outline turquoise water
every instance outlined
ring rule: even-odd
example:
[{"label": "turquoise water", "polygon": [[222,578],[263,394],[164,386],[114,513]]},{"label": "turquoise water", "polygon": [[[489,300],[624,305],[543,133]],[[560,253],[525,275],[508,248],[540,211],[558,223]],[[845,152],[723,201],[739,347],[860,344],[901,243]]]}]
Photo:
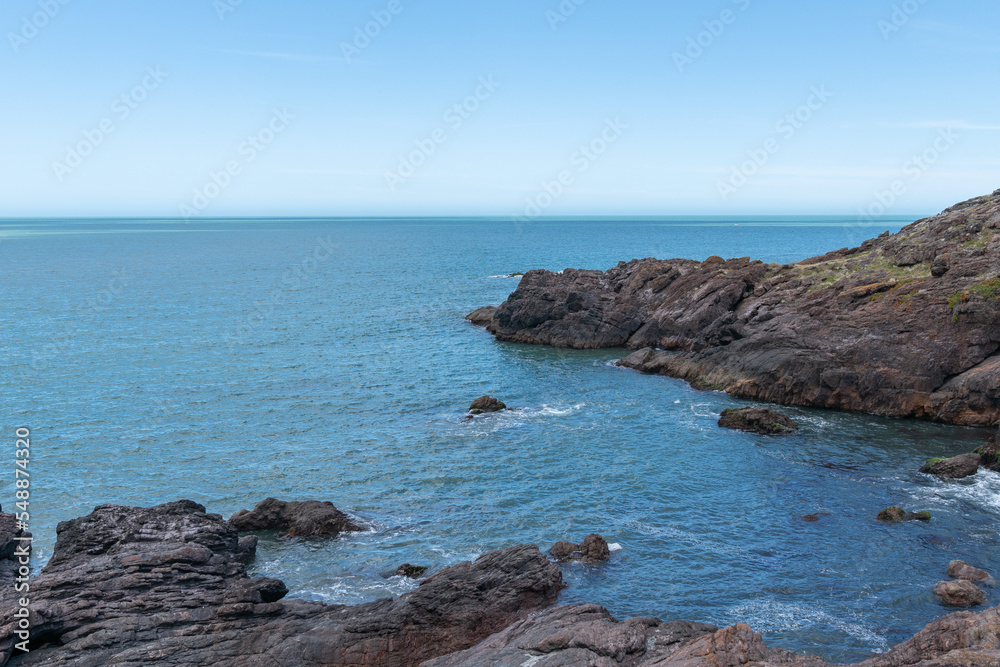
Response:
[{"label": "turquoise water", "polygon": [[[777,440],[717,429],[718,412],[744,403],[667,378],[642,375],[612,366],[622,350],[582,352],[502,344],[462,320],[474,308],[503,301],[517,281],[496,276],[535,268],[606,268],[635,257],[752,257],[784,263],[850,245],[914,218],[858,228],[850,219],[801,218],[562,220],[516,225],[507,220],[0,221],[3,439],[13,452],[16,425],[33,429],[31,526],[37,537],[37,565],[50,555],[57,524],[107,502],[149,505],[188,497],[226,515],[268,497],[330,500],[371,527],[366,533],[326,542],[263,540],[254,572],[283,578],[296,596],[348,604],[406,592],[413,583],[383,576],[405,561],[439,567],[525,541],[543,546],[597,532],[621,547],[604,567],[567,566],[564,602],[599,601],[619,616],[652,615],[717,623],[749,622],[774,645],[849,661],[886,649],[947,612],[929,593],[954,557],[1000,572],[1000,475],[985,472],[968,481],[943,483],[915,472],[926,458],[967,452],[985,440],[985,431],[801,409],[784,410],[803,424],[802,434]],[[931,524],[879,525],[873,517],[890,503],[934,513]],[[469,402],[488,392],[518,411],[464,421]],[[13,501],[12,470],[0,499],[8,509]],[[830,514],[814,524],[798,518],[817,511]],[[991,604],[999,602],[996,588],[986,588]]]}]

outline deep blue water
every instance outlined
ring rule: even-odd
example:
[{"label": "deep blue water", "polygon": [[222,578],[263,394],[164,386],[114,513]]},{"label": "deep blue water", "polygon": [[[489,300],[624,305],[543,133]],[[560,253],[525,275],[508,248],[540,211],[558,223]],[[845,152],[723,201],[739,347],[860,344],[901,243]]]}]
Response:
[{"label": "deep blue water", "polygon": [[[982,473],[967,482],[941,482],[915,472],[926,458],[967,452],[985,440],[985,431],[810,410],[785,409],[804,426],[800,435],[776,439],[719,430],[715,423],[722,408],[743,405],[721,393],[695,391],[682,382],[613,367],[622,350],[582,352],[502,344],[462,320],[475,307],[500,303],[517,281],[493,276],[536,268],[607,268],[634,257],[749,257],[784,263],[853,244],[913,219],[860,229],[844,218],[704,219],[547,221],[517,226],[505,220],[0,221],[3,439],[13,458],[15,426],[33,428],[32,521],[39,565],[51,552],[57,522],[85,514],[102,502],[149,505],[188,497],[226,515],[268,497],[330,500],[368,524],[372,531],[328,542],[263,540],[254,572],[282,578],[297,596],[348,604],[401,593],[413,584],[383,575],[405,561],[440,567],[524,541],[543,546],[597,532],[621,546],[607,567],[567,566],[564,602],[599,601],[619,616],[653,615],[726,624],[745,620],[777,646],[850,661],[887,648],[947,612],[929,593],[954,557],[1000,573],[1000,475]],[[891,503],[933,512],[931,524],[879,525],[873,517]],[[464,421],[468,403],[487,392],[521,410]],[[14,489],[10,471],[0,501],[10,508]],[[831,515],[811,524],[797,518],[816,511]]]}]

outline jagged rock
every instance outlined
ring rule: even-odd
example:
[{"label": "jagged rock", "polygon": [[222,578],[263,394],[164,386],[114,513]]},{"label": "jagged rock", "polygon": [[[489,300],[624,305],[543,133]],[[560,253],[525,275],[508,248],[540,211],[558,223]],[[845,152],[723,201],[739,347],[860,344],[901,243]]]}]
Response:
[{"label": "jagged rock", "polygon": [[[146,509],[104,505],[86,517],[60,524],[53,557],[31,585],[32,651],[14,658],[12,667],[90,666],[143,667],[153,666],[232,667],[368,665],[407,666],[466,648],[535,611],[553,604],[564,585],[558,568],[531,545],[490,552],[477,560],[445,568],[403,596],[351,607],[285,599],[286,587],[276,579],[250,579],[238,559],[239,539],[236,527],[192,501],[183,501]],[[13,650],[14,605],[9,598],[12,589],[0,588],[0,665],[5,665]]]},{"label": "jagged rock", "polygon": [[247,566],[254,561],[256,557],[256,552],[259,540],[257,536],[252,535],[239,538],[236,557],[239,562]]},{"label": "jagged rock", "polygon": [[[507,667],[567,667],[574,666],[613,667],[745,667],[769,665],[796,667],[826,667],[827,663],[818,657],[799,655],[768,647],[759,635],[746,625],[740,624],[720,630],[706,624],[679,622],[664,623],[652,618],[636,618],[618,622],[603,608],[595,604],[552,608],[518,622],[469,649],[427,662],[424,667],[477,667],[488,665]],[[967,612],[954,613],[930,624],[911,639],[853,667],[996,667],[1000,662],[1000,642],[996,630],[1000,621],[1000,612],[995,608],[978,614]]]},{"label": "jagged rock", "polygon": [[469,412],[474,415],[499,412],[508,409],[504,403],[493,397],[486,395],[477,399],[471,404]]},{"label": "jagged rock", "polygon": [[[86,517],[60,524],[52,558],[32,584],[32,652],[12,657],[11,667],[156,667],[242,667],[413,666],[446,667],[492,665],[551,667],[590,665],[605,667],[733,667],[756,664],[825,667],[821,659],[769,648],[750,627],[740,624],[721,630],[705,624],[638,618],[618,622],[599,605],[552,606],[564,584],[557,568],[532,546],[511,547],[440,571],[407,595],[351,607],[285,599],[286,587],[277,579],[250,579],[239,560],[239,535],[232,525],[193,502],[183,501],[146,509],[104,505]],[[1000,653],[1000,607],[978,613],[960,612],[935,621],[911,639],[857,667],[996,667]],[[7,664],[13,651],[14,608],[11,587],[0,588],[0,665]]]},{"label": "jagged rock", "polygon": [[419,578],[425,574],[429,568],[426,566],[414,566],[416,565],[406,564],[402,565],[394,572],[395,576],[401,576],[414,579]]},{"label": "jagged rock", "polygon": [[777,435],[795,433],[798,429],[797,424],[785,415],[769,410],[748,407],[740,409],[728,409],[723,411],[718,423],[720,427],[767,435]]},{"label": "jagged rock", "polygon": [[30,543],[31,533],[18,528],[16,515],[3,513],[0,507],[0,587],[5,588],[11,587],[17,571],[21,565],[19,552],[30,551],[31,541]]},{"label": "jagged rock", "polygon": [[973,582],[982,582],[987,581],[991,578],[989,574],[983,570],[974,567],[960,560],[954,560],[949,563],[947,572],[950,577],[957,579]]},{"label": "jagged rock", "polygon": [[933,592],[941,601],[950,606],[965,607],[979,606],[985,603],[985,594],[981,589],[970,581],[962,580],[940,582],[933,587]]},{"label": "jagged rock", "polygon": [[898,507],[892,506],[879,513],[877,520],[885,522],[894,523],[917,520],[924,521],[930,521],[931,517],[930,513],[926,511],[914,512],[908,512]]},{"label": "jagged rock", "polygon": [[599,534],[589,534],[580,545],[564,541],[559,541],[549,550],[549,554],[559,561],[565,561],[578,560],[590,564],[606,561],[610,559],[610,549],[608,544]]},{"label": "jagged rock", "polygon": [[[498,340],[581,349],[624,347],[637,351],[620,361],[622,366],[684,379],[699,388],[720,389],[742,399],[924,419],[973,426],[995,425],[1000,419],[1000,276],[1000,194],[966,201],[936,216],[913,223],[899,232],[789,265],[765,264],[744,258],[712,261],[637,259],[604,271],[529,271],[509,298],[495,311],[487,327]],[[941,274],[946,255],[949,269]]]},{"label": "jagged rock", "polygon": [[492,321],[497,309],[496,307],[484,307],[473,312],[466,316],[467,320],[474,325],[478,326],[485,327]]},{"label": "jagged rock", "polygon": [[252,511],[242,510],[236,513],[230,518],[229,523],[241,532],[276,530],[281,532],[281,537],[335,537],[343,532],[355,532],[364,530],[331,503],[318,501],[286,502],[269,498],[257,504]]},{"label": "jagged rock", "polygon": [[931,459],[921,468],[919,472],[930,474],[949,479],[960,479],[975,475],[978,471],[982,457],[978,454],[963,454],[949,459]]}]

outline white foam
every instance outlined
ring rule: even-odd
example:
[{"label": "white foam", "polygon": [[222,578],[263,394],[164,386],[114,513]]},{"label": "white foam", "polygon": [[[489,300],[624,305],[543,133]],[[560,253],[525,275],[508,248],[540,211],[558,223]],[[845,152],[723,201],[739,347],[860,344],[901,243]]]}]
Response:
[{"label": "white foam", "polygon": [[610,553],[611,552],[616,552],[622,550],[622,546],[620,544],[616,543],[611,543],[608,545]]},{"label": "white foam", "polygon": [[813,605],[804,605],[792,603],[783,603],[773,599],[766,599],[739,605],[728,610],[729,615],[749,625],[759,632],[775,632],[795,630],[807,627],[835,628],[854,638],[863,642],[874,651],[883,652],[891,648],[885,638],[869,626],[851,619],[845,619],[822,610]]}]

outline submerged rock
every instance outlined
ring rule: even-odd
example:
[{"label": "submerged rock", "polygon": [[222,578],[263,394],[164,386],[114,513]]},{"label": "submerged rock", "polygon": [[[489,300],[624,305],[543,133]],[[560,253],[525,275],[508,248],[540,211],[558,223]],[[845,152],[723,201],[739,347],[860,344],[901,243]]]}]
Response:
[{"label": "submerged rock", "polygon": [[471,405],[469,411],[471,414],[476,415],[487,413],[493,413],[503,411],[508,408],[504,403],[493,397],[486,395],[475,400]]},{"label": "submerged rock", "polygon": [[879,513],[877,520],[885,522],[895,523],[900,522],[917,520],[922,521],[931,521],[931,515],[928,511],[908,512],[898,507],[892,506]]},{"label": "submerged rock", "polygon": [[395,572],[395,576],[401,576],[414,579],[419,578],[425,574],[429,568],[426,566],[416,566],[408,563],[400,566]]},{"label": "submerged rock", "polygon": [[560,561],[580,561],[589,564],[593,564],[610,560],[610,549],[608,544],[599,534],[589,534],[580,545],[564,541],[559,541],[549,550],[549,554]]},{"label": "submerged rock", "polygon": [[947,574],[953,578],[973,582],[982,582],[987,581],[991,578],[989,574],[983,570],[974,567],[960,560],[954,560],[949,563]]},{"label": "submerged rock", "polygon": [[335,537],[344,532],[355,532],[364,530],[331,503],[317,501],[287,502],[269,498],[257,504],[253,510],[242,510],[233,515],[228,522],[240,532],[276,530],[281,532],[281,537]]},{"label": "submerged rock", "polygon": [[814,513],[800,517],[803,521],[810,522],[817,522],[825,517],[832,516],[828,513]]},{"label": "submerged rock", "polygon": [[697,388],[721,389],[741,399],[914,418],[972,426],[994,426],[1000,419],[1000,278],[1000,191],[956,205],[936,216],[912,223],[898,232],[792,264],[769,264],[744,258],[700,262],[688,259],[634,259],[605,271],[567,270],[560,273],[538,270],[528,272],[513,293],[490,317],[487,328],[498,340],[579,349],[624,347],[636,351],[618,363],[629,368],[685,379]]},{"label": "submerged rock", "polygon": [[963,454],[949,459],[931,459],[921,468],[919,472],[930,474],[949,479],[960,479],[975,475],[978,471],[982,458],[979,454]]},{"label": "submerged rock", "polygon": [[797,424],[787,416],[770,410],[769,409],[749,408],[724,410],[718,423],[720,427],[761,434],[772,435],[788,434],[796,432],[798,428]]},{"label": "submerged rock", "polygon": [[986,599],[983,591],[977,586],[969,581],[961,580],[940,582],[933,587],[933,594],[947,605],[959,607],[972,607],[984,604]]},{"label": "submerged rock", "polygon": [[[139,667],[157,666],[214,667],[372,665],[402,667],[464,649],[536,611],[554,604],[563,585],[560,570],[533,546],[520,546],[488,553],[477,560],[445,568],[402,597],[348,607],[285,598],[288,589],[277,579],[250,579],[238,558],[239,540],[236,528],[196,503],[185,501],[149,508],[100,506],[89,516],[60,524],[53,557],[31,584],[31,652],[13,663],[49,667],[72,665]],[[12,629],[16,623],[13,587],[0,588],[0,666],[14,654]]]}]

